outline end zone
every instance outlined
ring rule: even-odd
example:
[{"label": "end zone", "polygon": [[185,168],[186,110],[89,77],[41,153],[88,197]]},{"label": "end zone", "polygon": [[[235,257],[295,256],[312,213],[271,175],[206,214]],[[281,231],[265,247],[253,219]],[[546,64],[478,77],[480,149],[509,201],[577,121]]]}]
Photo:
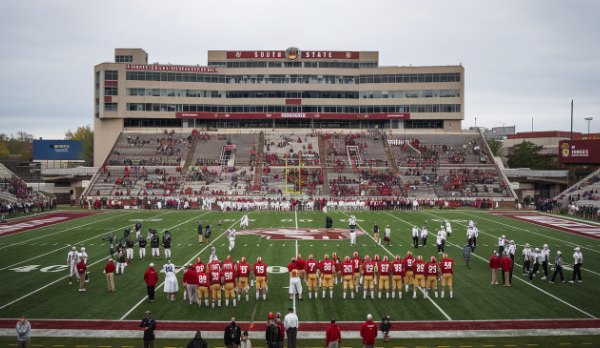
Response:
[{"label": "end zone", "polygon": [[540,215],[533,213],[505,212],[492,212],[490,214],[509,218],[534,224],[541,226],[559,230],[565,232],[576,234],[593,238],[600,239],[600,226],[595,226],[558,217],[544,215]]},{"label": "end zone", "polygon": [[0,237],[12,234],[26,231],[55,224],[77,219],[79,218],[103,213],[101,212],[54,212],[54,213],[32,216],[30,218],[22,219],[18,221],[8,222],[0,225]]}]

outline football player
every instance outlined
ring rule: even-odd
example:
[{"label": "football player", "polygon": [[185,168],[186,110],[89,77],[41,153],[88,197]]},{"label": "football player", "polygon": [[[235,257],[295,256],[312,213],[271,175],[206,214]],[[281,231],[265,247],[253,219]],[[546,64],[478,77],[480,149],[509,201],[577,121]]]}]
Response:
[{"label": "football player", "polygon": [[314,286],[315,294],[315,299],[317,298],[318,290],[318,281],[317,272],[319,268],[318,262],[314,259],[313,255],[309,255],[309,259],[306,263],[306,271],[308,276],[307,283],[309,299],[311,298],[311,290]]},{"label": "football player", "polygon": [[293,269],[290,276],[289,291],[290,296],[290,300],[293,300],[295,295],[299,295],[298,296],[299,301],[302,301],[302,288],[301,281],[298,275],[299,274],[297,269]]},{"label": "football player", "polygon": [[392,298],[396,297],[395,296],[396,288],[398,289],[399,298],[402,298],[402,280],[405,276],[405,271],[404,264],[398,255],[396,255],[395,259],[392,263]]},{"label": "football player", "polygon": [[244,228],[248,228],[249,223],[248,216],[244,214],[240,220],[240,230],[243,230]]},{"label": "football player", "polygon": [[140,259],[144,260],[146,253],[147,239],[140,235],[138,241],[139,251]]},{"label": "football player", "polygon": [[197,264],[193,267],[196,268],[198,281],[197,288],[198,304],[200,308],[202,301],[203,296],[207,307],[209,306],[209,296],[210,280],[209,276],[206,272],[206,268],[204,264],[200,262],[200,258],[197,258]]},{"label": "football player", "polygon": [[418,241],[420,230],[415,226],[413,226],[412,231],[412,236],[414,248],[418,248]]},{"label": "football player", "polygon": [[402,261],[405,271],[405,292],[409,292],[409,284],[413,284],[414,276],[414,264],[415,260],[411,252],[408,252],[406,257],[403,258]]},{"label": "football player", "polygon": [[538,270],[540,265],[541,257],[540,249],[539,248],[535,248],[531,255],[532,255],[533,268],[529,273],[530,282],[532,282],[532,278],[534,277]]},{"label": "football player", "polygon": [[152,232],[152,238],[151,236],[150,241],[152,253],[153,258],[158,258],[159,256],[159,252],[160,240],[155,231]]},{"label": "football player", "polygon": [[354,274],[353,279],[355,290],[358,294],[358,289],[362,271],[361,268],[362,263],[362,259],[358,256],[358,252],[354,251],[352,261],[353,266],[353,270]]},{"label": "football player", "polygon": [[350,245],[356,245],[356,232],[355,234],[356,228],[356,218],[354,215],[350,215],[349,220],[348,218],[350,233]]},{"label": "football player", "polygon": [[306,276],[305,264],[306,266],[306,261],[302,259],[300,254],[298,254],[296,258],[296,266],[298,270],[300,279],[305,281],[305,284],[307,281],[305,274]]},{"label": "football player", "polygon": [[445,229],[447,234],[447,238],[448,236],[449,238],[452,232],[452,230],[450,222],[447,220],[445,220]]},{"label": "football player", "polygon": [[257,263],[254,264],[253,271],[255,275],[256,279],[256,299],[259,300],[259,291],[262,287],[263,296],[263,300],[266,300],[267,282],[267,265],[262,262],[262,257],[257,257]]},{"label": "football player", "polygon": [[425,224],[421,230],[421,234],[422,244],[423,247],[426,247],[427,238],[428,234],[428,231],[427,226],[425,221]]},{"label": "football player", "polygon": [[413,284],[413,298],[416,299],[417,297],[417,293],[416,291],[417,287],[425,288],[425,273],[427,265],[427,262],[424,262],[422,256],[419,255],[416,260],[416,261],[414,265],[414,275],[415,273]]},{"label": "football player", "polygon": [[436,242],[438,249],[438,255],[443,253],[444,234],[445,234],[443,225],[441,228],[437,235]]},{"label": "football player", "polygon": [[[223,264],[223,272],[222,270],[223,277],[225,296],[225,305],[228,306],[230,297],[232,298],[233,306],[236,306],[235,289],[234,291],[235,285],[235,272],[231,263],[231,267],[225,267],[226,260]],[[229,262],[231,262],[229,256],[228,258]]]},{"label": "football player", "polygon": [[216,254],[216,250],[214,246],[212,247],[211,248],[211,255],[209,257],[209,263],[213,261],[218,259],[217,255]]},{"label": "football player", "polygon": [[72,247],[72,250],[68,253],[67,262],[70,271],[69,276],[69,284],[72,284],[72,278],[74,274],[79,278],[78,272],[77,269],[77,265],[79,261],[78,253],[77,252],[76,247]]},{"label": "football player", "polygon": [[221,306],[221,299],[222,295],[221,292],[222,282],[222,278],[221,265],[218,259],[215,259],[208,264],[208,267],[211,287],[212,307],[213,309],[215,306],[215,301],[219,300],[218,301],[218,306]]},{"label": "football player", "polygon": [[523,275],[525,275],[529,273],[530,269],[530,264],[533,257],[531,248],[530,247],[529,243],[526,243],[525,246],[524,250],[522,251],[523,263],[524,261],[523,268]]},{"label": "football player", "polygon": [[388,242],[388,246],[390,246],[390,242],[391,230],[388,224],[385,229],[384,241],[386,241]]},{"label": "football player", "polygon": [[162,244],[165,250],[165,255],[166,259],[170,259],[171,257],[171,249],[172,239],[171,234],[167,229],[164,233],[162,240],[163,243]]},{"label": "football player", "polygon": [[498,255],[503,255],[504,250],[506,243],[507,245],[506,237],[505,235],[501,235],[503,236],[499,238],[498,247]]},{"label": "football player", "polygon": [[335,267],[333,276],[335,285],[336,284],[338,284],[338,278],[340,278],[339,280],[341,283],[341,260],[339,256],[335,253],[333,253],[332,256],[333,260],[335,263]]},{"label": "football player", "polygon": [[453,259],[449,258],[447,254],[443,254],[443,258],[440,262],[440,267],[442,275],[441,284],[441,298],[444,298],[444,295],[446,283],[448,283],[449,289],[449,294],[451,299],[453,296],[452,278],[453,270]]},{"label": "football player", "polygon": [[373,232],[373,237],[376,243],[377,244],[375,245],[380,244],[379,233],[379,229],[377,223],[377,222],[374,223]]},{"label": "football player", "polygon": [[374,299],[374,285],[373,281],[375,269],[375,262],[371,261],[369,255],[365,255],[365,260],[362,266],[363,268],[364,279],[363,280],[363,299],[366,299],[367,293],[367,288],[369,289],[372,299]]},{"label": "football player", "polygon": [[[85,251],[85,247],[83,247],[80,249],[80,253],[79,251],[78,256],[80,259],[83,258],[83,262],[87,265],[88,261],[88,255]],[[89,282],[87,271],[86,269],[85,276],[85,282]]]},{"label": "football player", "polygon": [[437,288],[438,266],[435,257],[432,256],[428,265],[427,264],[426,275],[426,287],[425,298],[429,297],[428,296],[429,290],[432,285],[433,287],[433,291],[436,299],[438,296]]},{"label": "football player", "polygon": [[141,221],[138,221],[135,225],[134,230],[135,228],[136,235],[136,239],[140,239],[139,238],[141,234]]},{"label": "football player", "polygon": [[230,270],[234,270],[235,264],[232,260],[231,262],[231,257],[229,254],[224,262],[223,261],[222,267],[223,269]]},{"label": "football player", "polygon": [[120,247],[118,251],[117,262],[116,270],[115,274],[119,274],[119,269],[122,275],[127,264],[126,255],[126,254]]},{"label": "football player", "polygon": [[550,251],[548,247],[548,244],[544,244],[540,255],[541,257],[542,266],[544,270],[544,276],[540,279],[545,280],[546,280],[548,275],[548,264],[550,260]]},{"label": "football player", "polygon": [[350,288],[351,298],[354,299],[354,292],[352,291],[354,271],[354,266],[352,261],[349,256],[346,256],[344,260],[341,264],[341,269],[343,280],[343,298],[346,299],[346,290],[349,285]]},{"label": "football player", "polygon": [[128,237],[126,241],[127,251],[127,258],[130,263],[133,262],[134,249],[133,251],[134,244],[133,241],[129,238]]},{"label": "football player", "polygon": [[389,277],[391,269],[391,266],[388,260],[388,256],[384,256],[383,261],[379,262],[377,266],[378,270],[378,291],[379,289],[378,296],[380,300],[381,298],[382,289],[385,289],[386,298],[389,298]]},{"label": "football player", "polygon": [[231,228],[226,231],[226,235],[229,243],[229,251],[230,253],[233,249],[235,245],[236,230],[232,228]]},{"label": "football player", "polygon": [[329,287],[330,293],[330,297],[333,298],[333,273],[335,269],[335,262],[329,259],[329,255],[325,253],[324,260],[320,262],[319,268],[323,274],[322,278],[323,296],[324,299],[326,295],[326,288]]},{"label": "football player", "polygon": [[249,285],[248,281],[250,266],[246,262],[246,258],[242,256],[241,262],[236,265],[237,270],[238,282],[238,300],[242,299],[241,298],[241,292],[245,291],[247,303],[249,300]]}]

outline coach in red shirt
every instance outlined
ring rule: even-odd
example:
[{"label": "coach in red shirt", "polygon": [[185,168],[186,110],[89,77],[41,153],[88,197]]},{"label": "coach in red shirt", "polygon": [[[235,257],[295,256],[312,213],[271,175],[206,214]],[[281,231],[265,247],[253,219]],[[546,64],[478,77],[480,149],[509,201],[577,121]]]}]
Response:
[{"label": "coach in red shirt", "polygon": [[489,268],[491,269],[492,275],[492,280],[491,284],[493,285],[497,285],[498,283],[498,273],[500,266],[500,260],[496,251],[494,251],[494,255],[490,258],[489,263]]},{"label": "coach in red shirt", "polygon": [[337,326],[334,317],[333,319],[332,317],[330,326],[326,329],[326,347],[331,348],[338,348],[341,343],[341,332],[339,327]]},{"label": "coach in red shirt", "polygon": [[197,289],[198,281],[197,274],[192,265],[190,263],[188,270],[184,274],[183,279],[183,283],[186,284],[186,288],[189,304],[197,303],[198,299],[197,294]]},{"label": "coach in red shirt", "polygon": [[377,326],[372,320],[372,315],[368,314],[366,322],[362,324],[360,332],[360,336],[362,337],[363,341],[363,348],[374,348],[374,342],[377,335]]},{"label": "coach in red shirt", "polygon": [[149,269],[145,272],[144,277],[144,279],[147,285],[147,289],[150,302],[154,302],[154,294],[155,286],[158,281],[158,275],[156,271],[154,269],[154,265],[155,264],[151,263]]},{"label": "coach in red shirt", "polygon": [[115,292],[114,277],[115,266],[112,258],[109,258],[108,262],[105,268],[104,272],[106,275],[108,286],[108,291],[111,292]]},{"label": "coach in red shirt", "polygon": [[503,280],[504,286],[511,286],[510,279],[510,272],[512,268],[513,261],[508,257],[506,252],[505,252],[500,260],[500,265],[504,274],[504,276]]},{"label": "coach in red shirt", "polygon": [[77,265],[77,270],[79,275],[80,281],[80,286],[79,291],[87,291],[84,289],[85,279],[85,274],[87,267],[84,261],[84,258],[82,257],[81,256],[80,261]]}]

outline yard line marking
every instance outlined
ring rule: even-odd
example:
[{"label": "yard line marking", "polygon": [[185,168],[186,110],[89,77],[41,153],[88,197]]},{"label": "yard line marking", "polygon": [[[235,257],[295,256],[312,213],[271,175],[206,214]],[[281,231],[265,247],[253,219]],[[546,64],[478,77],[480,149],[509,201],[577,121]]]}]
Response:
[{"label": "yard line marking", "polygon": [[[293,306],[294,314],[298,313],[296,311],[296,305],[295,294],[293,297]],[[296,252],[294,256],[294,258],[297,254],[298,256],[298,240],[296,240],[295,243],[295,252]]]},{"label": "yard line marking", "polygon": [[[540,288],[525,280],[518,277],[513,278],[517,279],[532,287],[537,289],[547,295],[557,300],[578,311],[594,319],[598,319],[596,317],[580,309],[561,299],[551,294]],[[474,256],[482,260],[487,263],[490,261],[478,255],[473,253]],[[395,218],[408,224],[409,223],[389,213],[384,213]],[[461,248],[460,246],[453,243],[447,241],[448,245],[453,245],[459,248]],[[437,217],[436,215],[429,213],[424,213],[432,216]],[[467,226],[463,224],[457,223],[457,224],[465,227]]]},{"label": "yard line marking", "polygon": [[[114,219],[114,215],[112,217],[96,221],[86,224],[74,227],[57,232],[49,234],[45,234],[45,235],[27,240],[24,241],[11,244],[1,247],[0,248],[1,249],[21,244],[25,243],[42,238],[48,237],[53,235],[65,232],[70,230],[97,223],[105,220]],[[132,213],[127,213],[123,215],[130,214]],[[52,226],[54,225],[49,225]],[[39,227],[42,228],[44,227]],[[30,231],[32,230],[27,230]]]},{"label": "yard line marking", "polygon": [[[214,239],[212,243],[208,244],[199,252],[184,264],[189,264],[194,260],[212,244],[217,240],[222,237],[226,233],[222,233]],[[123,320],[133,311],[140,305],[148,298],[148,294],[140,301],[119,319],[119,320]],[[185,221],[184,223],[191,221],[200,217],[207,214],[208,213],[204,213],[199,216],[195,218]],[[161,288],[165,283],[164,280],[160,285],[155,288],[155,290],[157,290]],[[240,219],[234,222],[230,227],[231,228],[239,221],[242,219],[240,217]],[[181,268],[175,272],[176,274],[184,268]],[[182,224],[177,225],[178,226]]]},{"label": "yard line marking", "polygon": [[[445,311],[443,311],[428,295],[427,299],[445,316],[447,320],[452,321],[452,320]],[[378,245],[381,247],[393,258],[394,256],[389,250],[382,245]],[[366,234],[377,243],[372,235],[371,235],[367,233]],[[359,226],[363,231],[364,232],[365,231],[357,222],[357,226]],[[408,223],[406,221],[402,220],[400,220],[406,223]],[[388,215],[393,216],[393,215],[388,214]],[[344,213],[344,214],[348,215],[345,213]]]},{"label": "yard line marking", "polygon": [[296,229],[298,229],[298,222],[297,215],[297,211],[295,211],[295,219]]}]

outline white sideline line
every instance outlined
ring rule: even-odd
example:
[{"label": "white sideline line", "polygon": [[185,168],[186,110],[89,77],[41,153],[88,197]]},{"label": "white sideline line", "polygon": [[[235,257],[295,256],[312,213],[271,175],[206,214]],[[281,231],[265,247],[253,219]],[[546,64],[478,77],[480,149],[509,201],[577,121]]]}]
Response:
[{"label": "white sideline line", "polygon": [[297,215],[297,211],[295,211],[295,219],[296,229],[298,229],[298,222]]},{"label": "white sideline line", "polygon": [[[66,275],[65,276],[58,279],[44,286],[25,295],[15,300],[0,307],[0,310],[10,305],[30,296],[35,293],[43,289],[60,281],[70,276]],[[89,265],[88,268],[94,265],[99,262],[103,261],[105,257],[100,257],[99,260]],[[164,213],[162,214],[158,214],[161,215],[166,214]]]},{"label": "white sideline line", "polygon": [[[294,295],[293,298],[293,310],[294,314],[297,314],[296,309],[296,300]],[[295,245],[295,252],[296,252],[294,256],[295,258],[298,254],[298,241],[296,238]]]},{"label": "white sideline line", "polygon": [[[580,309],[561,299],[536,286],[529,282],[518,277],[513,277],[527,284],[549,296],[570,307],[594,319],[598,319],[596,317]],[[490,261],[476,254],[472,253],[472,255],[473,255],[487,263]],[[453,243],[449,242],[448,243],[448,244],[453,245],[457,247],[462,249],[461,247]],[[459,223],[456,224],[466,227],[466,225]],[[435,216],[434,214],[428,213],[426,214],[430,215]]]},{"label": "white sideline line", "polygon": [[[568,242],[564,240],[552,237],[534,232],[524,229],[512,226],[504,223],[481,217],[478,218],[498,224],[510,227],[511,228],[527,232],[536,235],[551,239],[557,240],[569,244],[576,244],[574,243]],[[538,227],[546,228],[550,229],[554,231],[558,231],[566,233],[573,235],[573,233],[568,232],[550,228],[550,227],[539,225],[528,221],[518,220],[517,221],[528,223]],[[600,251],[599,251],[583,246],[580,247],[600,254]],[[591,236],[576,235],[584,237],[591,238]],[[462,212],[457,213],[463,214],[468,216],[467,214]],[[431,215],[431,213],[426,213]],[[499,215],[497,216],[504,217]]]},{"label": "white sideline line", "polygon": [[[214,244],[214,242],[224,235],[226,234],[223,232],[217,237],[211,243],[206,245],[202,250],[195,255],[183,265],[188,264],[192,262],[196,257],[206,250],[209,246]],[[133,307],[118,320],[122,321],[123,320],[140,305],[148,298],[148,295],[146,295]],[[164,280],[159,286],[155,288],[155,291],[161,288],[165,283]],[[239,220],[240,222],[241,218],[237,220],[229,227],[232,228]],[[183,269],[185,268],[183,267],[181,268],[175,272],[176,274]],[[206,213],[203,214],[195,218],[194,219],[196,219],[206,214]],[[191,220],[185,221],[187,222],[193,220],[193,219],[189,219]],[[245,215],[247,216],[250,214],[248,213]],[[185,288],[184,291],[186,291]]]},{"label": "white sideline line", "polygon": [[[108,217],[110,218],[103,219],[86,224],[74,227],[57,232],[49,234],[45,234],[45,235],[27,240],[24,241],[11,244],[1,247],[0,248],[1,249],[21,244],[25,243],[42,238],[48,237],[54,235],[62,233],[70,230],[79,228],[93,224],[106,220],[115,218],[113,217]],[[61,223],[71,221],[69,220],[50,225],[43,226],[29,230],[27,231],[30,231],[40,229],[45,227],[58,225]],[[132,214],[130,213],[132,212],[128,213],[126,214]]]},{"label": "white sideline line", "polygon": [[[444,315],[448,321],[452,321],[451,317],[449,317],[447,313],[440,308],[436,302],[431,299],[428,295],[427,299]],[[372,239],[381,247],[393,258],[395,256],[384,246],[377,243],[371,234],[365,233]],[[357,222],[357,226],[359,226],[364,232],[365,230],[360,226]],[[345,212],[343,214],[347,215]],[[406,221],[401,220],[404,222]]]}]

